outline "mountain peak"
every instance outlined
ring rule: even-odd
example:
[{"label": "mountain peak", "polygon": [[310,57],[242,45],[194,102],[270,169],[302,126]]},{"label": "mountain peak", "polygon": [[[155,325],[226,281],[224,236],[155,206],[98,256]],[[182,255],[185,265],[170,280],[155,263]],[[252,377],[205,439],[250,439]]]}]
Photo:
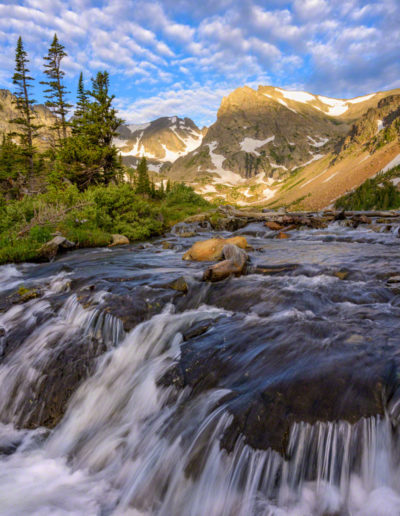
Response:
[{"label": "mountain peak", "polygon": [[168,117],[162,117],[147,123],[139,124],[122,125],[118,130],[119,136],[114,142],[120,150],[126,164],[135,166],[140,158],[144,156],[150,160],[150,168],[154,171],[159,171],[163,163],[168,162],[173,162],[178,158],[192,151],[201,144],[203,133],[190,118],[181,118],[177,116],[172,116]]}]

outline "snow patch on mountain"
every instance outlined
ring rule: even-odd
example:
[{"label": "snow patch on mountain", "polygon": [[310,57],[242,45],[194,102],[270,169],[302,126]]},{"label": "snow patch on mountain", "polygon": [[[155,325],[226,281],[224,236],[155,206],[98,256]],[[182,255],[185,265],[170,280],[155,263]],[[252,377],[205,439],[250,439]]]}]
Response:
[{"label": "snow patch on mountain", "polygon": [[275,163],[270,160],[269,161],[271,168],[281,168],[285,170],[288,170],[287,167]]},{"label": "snow patch on mountain", "polygon": [[310,164],[315,161],[319,160],[325,156],[324,154],[315,154],[312,159],[307,162],[293,168],[292,170],[294,170],[298,168],[304,167]]},{"label": "snow patch on mountain", "polygon": [[[315,137],[308,136],[306,137],[310,140],[310,144],[315,147],[321,147],[325,145],[329,140],[329,138]],[[317,141],[316,138],[319,138],[320,141]]]},{"label": "snow patch on mountain", "polygon": [[315,100],[315,96],[310,94],[306,92],[298,91],[288,91],[277,88],[275,89],[280,93],[286,98],[290,100],[293,100],[297,102],[306,103]]},{"label": "snow patch on mountain", "polygon": [[241,150],[244,151],[251,153],[256,153],[254,154],[258,155],[260,154],[255,150],[258,148],[262,147],[262,146],[275,140],[275,135],[272,136],[264,140],[259,140],[247,137],[240,143]]},{"label": "snow patch on mountain", "polygon": [[367,96],[357,97],[356,98],[346,101],[349,103],[354,104],[366,101],[376,96],[376,93],[372,93],[374,94],[365,95]]},{"label": "snow patch on mountain", "polygon": [[[318,99],[324,104],[329,106],[329,108],[327,114],[331,116],[339,116],[345,113],[348,109],[348,101],[330,98],[322,96],[318,96]],[[318,109],[322,111],[320,108],[316,108]]]},{"label": "snow patch on mountain", "polygon": [[145,123],[141,124],[133,124],[127,125],[128,129],[133,133],[137,131],[143,131],[148,128],[151,124],[149,123]]},{"label": "snow patch on mountain", "polygon": [[221,181],[214,180],[214,182],[237,184],[244,182],[244,179],[240,175],[228,170],[225,170],[222,165],[226,158],[222,155],[214,153],[214,151],[218,145],[218,142],[214,141],[206,145],[209,147],[209,154],[213,165],[215,169],[209,171],[217,173],[220,177]]}]

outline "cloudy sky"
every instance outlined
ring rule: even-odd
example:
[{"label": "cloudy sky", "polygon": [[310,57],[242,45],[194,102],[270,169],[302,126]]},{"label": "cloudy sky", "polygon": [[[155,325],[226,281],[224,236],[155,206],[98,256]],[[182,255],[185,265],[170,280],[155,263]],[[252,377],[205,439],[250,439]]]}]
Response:
[{"label": "cloudy sky", "polygon": [[83,70],[89,87],[91,76],[98,70],[107,69],[112,77],[112,89],[123,117],[129,122],[139,123],[163,116],[175,115],[191,117],[200,125],[213,123],[222,97],[234,89],[245,84],[255,87],[259,84],[299,89],[338,98],[348,98],[366,94],[376,90],[400,87],[400,0],[183,0],[150,1],[146,0],[0,0],[0,87],[11,88],[16,39],[21,34],[31,60],[31,72],[36,79],[35,98],[41,101],[42,60],[55,31],[69,54],[64,63],[68,86],[71,90],[70,100],[74,101],[78,73]]}]

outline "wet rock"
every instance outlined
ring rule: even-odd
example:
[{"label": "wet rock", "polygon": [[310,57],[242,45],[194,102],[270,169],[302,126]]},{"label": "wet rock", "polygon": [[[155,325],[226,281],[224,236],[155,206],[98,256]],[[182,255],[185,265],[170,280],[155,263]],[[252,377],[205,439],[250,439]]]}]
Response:
[{"label": "wet rock", "polygon": [[265,224],[265,226],[274,231],[279,231],[283,229],[285,227],[281,225],[274,221],[267,221]]},{"label": "wet rock", "polygon": [[169,241],[163,241],[161,244],[163,249],[171,249],[173,248],[173,244]]},{"label": "wet rock", "polygon": [[25,400],[26,408],[21,410],[21,419],[17,425],[32,429],[40,427],[54,428],[60,421],[65,412],[70,397],[87,378],[92,375],[96,367],[96,360],[108,350],[101,340],[84,338],[77,336],[71,340],[65,348],[50,356],[44,372],[44,380],[37,385],[37,389]]},{"label": "wet rock", "polygon": [[362,215],[355,215],[351,217],[351,221],[353,222],[353,227],[357,227],[360,224],[370,224],[372,223],[372,219],[368,217],[364,214],[360,214]]},{"label": "wet rock", "polygon": [[197,233],[193,231],[187,231],[189,232],[185,232],[179,233],[179,237],[184,238],[190,238],[196,236]]},{"label": "wet rock", "polygon": [[210,231],[212,228],[210,223],[208,214],[201,214],[193,216],[187,219],[183,222],[178,223],[173,226],[171,233],[180,237],[184,237],[193,236],[198,232]]},{"label": "wet rock", "polygon": [[283,232],[279,232],[276,236],[277,239],[288,239],[289,237],[289,235]]},{"label": "wet rock", "polygon": [[203,280],[214,282],[220,281],[232,275],[238,276],[244,273],[248,257],[247,253],[244,250],[233,244],[226,244],[223,249],[222,254],[225,260],[206,269],[203,275]]},{"label": "wet rock", "polygon": [[43,245],[38,252],[41,257],[46,259],[51,260],[61,251],[71,249],[75,247],[75,243],[72,242],[61,236],[56,236],[51,240]]},{"label": "wet rock", "polygon": [[278,274],[287,273],[295,270],[300,266],[297,264],[285,264],[283,265],[277,265],[273,266],[263,265],[257,265],[252,267],[248,267],[248,274],[274,275]]},{"label": "wet rock", "polygon": [[112,237],[112,243],[108,246],[111,247],[122,245],[126,245],[130,243],[129,239],[126,236],[118,234],[113,234]]},{"label": "wet rock", "polygon": [[182,334],[183,338],[185,342],[202,335],[208,331],[211,326],[211,323],[198,323],[192,327]]},{"label": "wet rock", "polygon": [[219,231],[228,231],[233,232],[243,228],[248,224],[248,219],[232,216],[230,217],[222,217],[212,220],[212,226],[214,230]]},{"label": "wet rock", "polygon": [[[384,404],[398,384],[397,368],[393,361],[383,360],[377,361],[374,353],[364,353],[368,346],[367,339],[353,336],[344,349],[342,340],[334,343],[332,348],[321,347],[317,339],[310,348],[310,341],[304,348],[299,341],[298,332],[305,322],[297,321],[291,330],[267,322],[263,325],[256,325],[235,314],[232,319],[223,317],[213,325],[213,330],[194,337],[182,346],[179,361],[160,382],[166,385],[172,383],[182,388],[191,387],[191,396],[196,396],[210,389],[217,388],[227,389],[231,393],[222,402],[233,417],[232,423],[223,436],[221,444],[228,452],[232,450],[238,438],[244,437],[247,444],[257,449],[266,449],[270,447],[285,455],[290,426],[295,422],[335,421],[342,419],[353,423],[363,418],[384,413]],[[329,335],[329,323],[327,323],[327,332],[320,335]]]},{"label": "wet rock", "polygon": [[334,220],[337,221],[341,221],[346,219],[346,215],[344,210],[341,211],[335,215]]},{"label": "wet rock", "polygon": [[334,276],[341,280],[345,280],[348,277],[349,273],[348,271],[336,271],[335,273],[334,271]]},{"label": "wet rock", "polygon": [[398,275],[390,277],[387,281],[387,283],[391,284],[400,283],[400,275]]},{"label": "wet rock", "polygon": [[16,303],[24,303],[32,299],[39,298],[42,294],[39,290],[35,289],[29,289],[23,286],[21,286],[13,297],[13,302]]},{"label": "wet rock", "polygon": [[186,281],[183,277],[180,277],[175,280],[167,284],[166,287],[186,294],[188,291],[188,285]]},{"label": "wet rock", "polygon": [[207,261],[217,261],[221,259],[223,255],[223,249],[226,244],[232,244],[244,249],[248,247],[246,238],[242,236],[237,236],[227,239],[215,238],[203,241],[196,242],[183,256],[182,260]]},{"label": "wet rock", "polygon": [[14,292],[10,295],[6,297],[2,297],[0,300],[0,313],[5,312],[10,309],[12,305],[21,304],[25,303],[33,299],[41,297],[43,295],[43,291],[37,288],[28,288],[21,286],[18,290]]}]

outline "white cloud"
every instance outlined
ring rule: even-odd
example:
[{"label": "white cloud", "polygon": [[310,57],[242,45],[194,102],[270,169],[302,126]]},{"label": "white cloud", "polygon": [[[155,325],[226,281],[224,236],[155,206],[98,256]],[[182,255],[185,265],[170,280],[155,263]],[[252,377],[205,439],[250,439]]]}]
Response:
[{"label": "white cloud", "polygon": [[[132,101],[124,104],[130,114],[143,120],[158,113],[173,114],[198,113],[198,119],[213,119],[221,92],[228,92],[239,85],[273,83],[279,86],[297,84],[308,90],[328,96],[347,97],[365,94],[373,90],[400,84],[400,32],[397,27],[400,16],[400,2],[396,0],[271,0],[204,0],[195,4],[192,0],[104,0],[100,3],[96,0],[4,0],[0,5],[0,84],[6,88],[13,73],[13,61],[16,38],[22,33],[35,77],[40,76],[43,56],[47,51],[54,33],[58,34],[69,55],[63,63],[74,92],[76,85],[72,80],[82,69],[88,77],[100,68],[110,70],[117,96],[131,97]],[[139,103],[134,107],[136,96]]]}]

